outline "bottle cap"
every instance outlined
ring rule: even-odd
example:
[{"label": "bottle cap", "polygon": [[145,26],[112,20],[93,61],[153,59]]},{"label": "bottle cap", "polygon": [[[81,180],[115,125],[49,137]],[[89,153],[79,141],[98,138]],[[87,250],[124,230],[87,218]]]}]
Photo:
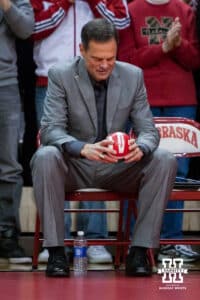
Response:
[{"label": "bottle cap", "polygon": [[84,236],[84,231],[78,231],[77,234],[79,236]]}]

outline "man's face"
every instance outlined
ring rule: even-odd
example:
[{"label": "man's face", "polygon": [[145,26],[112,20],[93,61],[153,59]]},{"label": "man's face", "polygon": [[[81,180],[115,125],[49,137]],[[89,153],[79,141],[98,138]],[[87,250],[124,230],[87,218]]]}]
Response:
[{"label": "man's face", "polygon": [[86,66],[88,72],[94,80],[98,81],[105,80],[109,77],[114,67],[116,59],[117,49],[117,44],[114,38],[110,40],[105,42],[97,42],[93,40],[89,41],[88,49],[86,51],[81,43],[80,46],[80,51],[82,55],[85,60]]}]

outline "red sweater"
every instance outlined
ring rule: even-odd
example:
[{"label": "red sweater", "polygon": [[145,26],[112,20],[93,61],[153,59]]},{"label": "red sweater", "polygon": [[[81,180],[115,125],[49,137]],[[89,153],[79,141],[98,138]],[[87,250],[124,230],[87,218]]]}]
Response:
[{"label": "red sweater", "polygon": [[[145,81],[149,100],[151,106],[171,106],[196,105],[196,97],[195,88],[192,71],[200,66],[200,50],[195,31],[195,17],[191,8],[179,0],[171,0],[167,4],[155,5],[149,3],[144,0],[135,0],[128,5],[131,19],[131,26],[124,36],[120,50],[119,59],[135,64],[143,68]],[[182,41],[181,46],[167,54],[163,53],[161,45],[172,22],[178,16],[182,25]]]}]

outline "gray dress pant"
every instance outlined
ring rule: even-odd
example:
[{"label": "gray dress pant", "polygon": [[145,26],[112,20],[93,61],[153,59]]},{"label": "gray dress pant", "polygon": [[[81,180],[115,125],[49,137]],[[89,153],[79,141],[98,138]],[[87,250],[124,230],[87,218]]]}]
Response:
[{"label": "gray dress pant", "polygon": [[177,162],[173,154],[159,148],[152,154],[143,158],[140,162],[127,164],[122,161],[116,164],[107,164],[80,158],[81,159],[66,158],[55,146],[45,146],[39,148],[33,157],[31,163],[34,192],[34,194],[43,229],[44,239],[43,247],[64,246],[64,215],[63,211],[64,207],[65,191],[71,191],[80,188],[90,188],[95,187],[109,189],[116,191],[138,191],[138,216],[134,228],[132,245],[154,248],[159,247],[160,232],[164,210],[172,189],[176,174],[177,168]]}]

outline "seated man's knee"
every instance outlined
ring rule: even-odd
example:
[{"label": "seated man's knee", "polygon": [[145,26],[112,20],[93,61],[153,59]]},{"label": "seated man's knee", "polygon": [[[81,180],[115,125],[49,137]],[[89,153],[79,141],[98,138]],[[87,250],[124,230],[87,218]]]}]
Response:
[{"label": "seated man's knee", "polygon": [[34,165],[41,166],[53,163],[53,161],[61,155],[60,151],[54,146],[43,146],[45,147],[40,147],[36,152],[33,157],[31,161],[31,167],[36,166]]},{"label": "seated man's knee", "polygon": [[158,148],[154,153],[155,158],[157,162],[155,163],[162,165],[164,167],[168,168],[170,167],[174,169],[175,168],[177,168],[177,160],[173,153],[170,152],[164,149]]}]

